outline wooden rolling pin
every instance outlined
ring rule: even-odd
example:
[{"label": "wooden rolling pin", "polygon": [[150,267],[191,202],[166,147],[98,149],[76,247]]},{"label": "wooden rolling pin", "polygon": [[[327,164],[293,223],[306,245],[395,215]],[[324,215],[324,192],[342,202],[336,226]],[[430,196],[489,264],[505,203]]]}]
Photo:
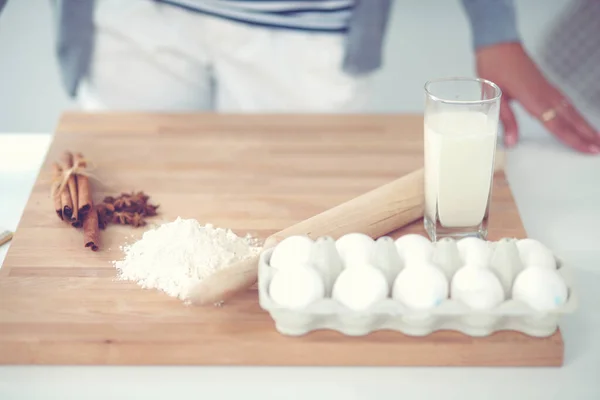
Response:
[{"label": "wooden rolling pin", "polygon": [[[423,217],[424,209],[424,170],[421,168],[391,182],[289,227],[272,235],[265,240],[264,249],[273,247],[284,238],[295,235],[307,235],[314,239],[320,236],[330,236],[335,239],[349,233],[360,232],[376,239]],[[259,256],[256,256],[234,264],[211,275],[192,287],[188,294],[187,298],[190,303],[196,305],[214,304],[229,298],[253,285],[257,280]],[[504,169],[504,153],[496,152],[494,171]]]}]

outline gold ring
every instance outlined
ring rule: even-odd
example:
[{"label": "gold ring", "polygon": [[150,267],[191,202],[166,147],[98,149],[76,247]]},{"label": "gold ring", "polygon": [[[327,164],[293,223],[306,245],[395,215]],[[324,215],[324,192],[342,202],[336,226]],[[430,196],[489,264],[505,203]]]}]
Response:
[{"label": "gold ring", "polygon": [[555,118],[557,114],[556,109],[552,108],[543,112],[541,116],[542,121],[547,122]]},{"label": "gold ring", "polygon": [[564,107],[568,106],[568,102],[567,101],[563,99],[557,107],[552,108],[545,111],[541,114],[541,119],[543,122],[547,122],[553,119],[557,116],[557,110]]}]

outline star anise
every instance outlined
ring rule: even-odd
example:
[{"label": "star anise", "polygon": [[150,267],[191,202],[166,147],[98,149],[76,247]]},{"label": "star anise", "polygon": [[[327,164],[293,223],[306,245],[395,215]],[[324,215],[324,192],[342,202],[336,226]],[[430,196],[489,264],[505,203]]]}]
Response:
[{"label": "star anise", "polygon": [[114,203],[113,203],[116,209],[121,209],[132,206],[133,200],[128,196],[122,196],[117,199],[115,199]]},{"label": "star anise", "polygon": [[115,211],[112,217],[112,222],[114,223],[125,224],[129,224],[133,218],[133,214],[127,212],[121,211]]},{"label": "star anise", "polygon": [[134,201],[140,203],[147,203],[147,202],[149,198],[144,192],[139,192],[134,195],[131,196]]},{"label": "star anise", "polygon": [[157,215],[157,211],[158,205],[148,204],[149,196],[141,191],[140,192],[122,193],[116,197],[109,196],[105,197],[104,202],[98,205],[99,224],[104,227],[110,223],[122,224],[126,224],[137,227],[146,225],[145,217],[149,217]]},{"label": "star anise", "polygon": [[134,213],[130,221],[130,225],[137,227],[146,225],[146,223],[142,216],[138,213]]},{"label": "star anise", "polygon": [[96,208],[99,213],[106,214],[110,214],[114,212],[115,210],[114,206],[112,204],[106,203],[101,203],[97,205],[96,204]]},{"label": "star anise", "polygon": [[143,211],[142,215],[147,216],[153,216],[157,215],[157,211],[156,211],[159,206],[160,205],[156,205],[146,204],[146,205]]}]

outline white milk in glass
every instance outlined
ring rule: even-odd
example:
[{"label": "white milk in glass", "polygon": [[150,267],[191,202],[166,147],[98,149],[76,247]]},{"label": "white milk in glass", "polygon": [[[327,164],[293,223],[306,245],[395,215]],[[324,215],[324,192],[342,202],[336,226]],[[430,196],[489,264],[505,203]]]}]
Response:
[{"label": "white milk in glass", "polygon": [[426,217],[434,224],[438,221],[443,227],[450,228],[475,227],[483,222],[487,210],[493,175],[493,168],[497,131],[497,122],[482,112],[466,110],[462,111],[442,111],[427,115],[424,127],[425,185]]}]

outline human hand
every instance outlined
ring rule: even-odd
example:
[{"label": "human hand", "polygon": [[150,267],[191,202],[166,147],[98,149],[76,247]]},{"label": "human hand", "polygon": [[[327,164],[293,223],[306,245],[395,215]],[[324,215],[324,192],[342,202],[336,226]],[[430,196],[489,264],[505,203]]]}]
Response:
[{"label": "human hand", "polygon": [[550,132],[565,144],[580,152],[595,154],[600,153],[600,133],[590,125],[570,103],[566,97],[547,80],[519,43],[504,43],[481,48],[476,53],[476,64],[478,75],[497,84],[502,89],[500,116],[504,129],[504,142],[507,147],[511,147],[517,143],[519,136],[517,122],[510,105],[511,100],[518,101],[530,114],[539,119]]}]

